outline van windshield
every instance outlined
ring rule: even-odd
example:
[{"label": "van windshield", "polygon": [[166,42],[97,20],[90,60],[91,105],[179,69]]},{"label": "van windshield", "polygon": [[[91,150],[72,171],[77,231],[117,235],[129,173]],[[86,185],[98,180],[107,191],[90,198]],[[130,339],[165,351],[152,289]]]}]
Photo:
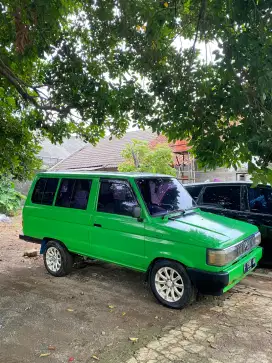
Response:
[{"label": "van windshield", "polygon": [[174,178],[143,178],[135,180],[140,190],[142,196],[148,209],[150,214],[154,216],[159,215],[165,215],[175,211],[185,211],[193,208],[196,206],[195,203],[189,194],[179,182]]}]

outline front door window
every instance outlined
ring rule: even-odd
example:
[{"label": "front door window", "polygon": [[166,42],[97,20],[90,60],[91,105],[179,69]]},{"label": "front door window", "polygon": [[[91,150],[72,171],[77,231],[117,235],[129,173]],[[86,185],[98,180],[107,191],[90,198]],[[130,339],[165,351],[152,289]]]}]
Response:
[{"label": "front door window", "polygon": [[101,181],[97,208],[97,212],[101,212],[122,215],[128,216],[132,216],[133,208],[138,205],[136,198],[128,182],[120,180],[113,180],[107,179]]},{"label": "front door window", "polygon": [[219,186],[207,186],[204,192],[202,201],[204,205],[207,204],[215,207],[220,208],[231,210],[240,210],[240,197],[241,187],[236,185],[229,185],[223,186],[217,185]]}]

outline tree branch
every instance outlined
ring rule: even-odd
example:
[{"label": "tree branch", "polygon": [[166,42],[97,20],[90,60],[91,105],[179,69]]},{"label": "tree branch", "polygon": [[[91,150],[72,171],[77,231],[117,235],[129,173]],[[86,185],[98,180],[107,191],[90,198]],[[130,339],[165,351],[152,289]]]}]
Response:
[{"label": "tree branch", "polygon": [[[19,84],[18,80],[3,67],[0,66],[0,74],[1,74],[15,87],[18,92],[22,97],[25,101],[29,101],[36,105],[36,100],[24,90],[24,88]],[[2,61],[1,62],[2,64]]]},{"label": "tree branch", "polygon": [[33,96],[29,94],[27,89],[25,88],[32,88],[37,94],[39,98],[40,96],[39,92],[43,93],[42,92],[37,90],[37,87],[28,86],[24,81],[20,79],[15,75],[13,73],[4,63],[0,58],[0,73],[9,83],[15,87],[17,91],[25,101],[30,103],[37,108],[44,111],[53,111],[57,112],[61,114],[67,114],[71,110],[72,106],[67,106],[62,108],[51,105],[42,105],[38,103],[36,97]]},{"label": "tree branch", "polygon": [[199,12],[197,24],[195,37],[194,42],[192,48],[193,55],[195,52],[195,48],[198,37],[199,32],[200,28],[200,24],[203,17],[204,11],[205,13],[206,5],[206,0],[202,0],[200,10]]}]

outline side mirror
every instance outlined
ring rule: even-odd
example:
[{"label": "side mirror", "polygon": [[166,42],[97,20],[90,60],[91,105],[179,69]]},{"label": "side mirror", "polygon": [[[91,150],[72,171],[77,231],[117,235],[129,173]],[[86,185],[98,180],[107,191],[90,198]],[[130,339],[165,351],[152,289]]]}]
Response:
[{"label": "side mirror", "polygon": [[135,218],[139,219],[141,216],[141,208],[138,206],[134,206],[132,210],[132,214],[133,218]]}]

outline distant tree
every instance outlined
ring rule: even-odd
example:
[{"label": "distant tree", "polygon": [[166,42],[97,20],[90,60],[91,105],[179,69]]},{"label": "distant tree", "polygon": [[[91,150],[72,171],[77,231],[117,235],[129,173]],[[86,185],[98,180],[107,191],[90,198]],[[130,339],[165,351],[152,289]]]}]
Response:
[{"label": "distant tree", "polygon": [[129,172],[145,172],[165,174],[176,176],[176,171],[173,166],[173,157],[172,152],[170,148],[167,144],[159,144],[152,148],[144,141],[133,140],[132,143],[127,144],[126,148],[122,152],[122,156],[124,157],[125,161],[118,166],[118,171]]}]

